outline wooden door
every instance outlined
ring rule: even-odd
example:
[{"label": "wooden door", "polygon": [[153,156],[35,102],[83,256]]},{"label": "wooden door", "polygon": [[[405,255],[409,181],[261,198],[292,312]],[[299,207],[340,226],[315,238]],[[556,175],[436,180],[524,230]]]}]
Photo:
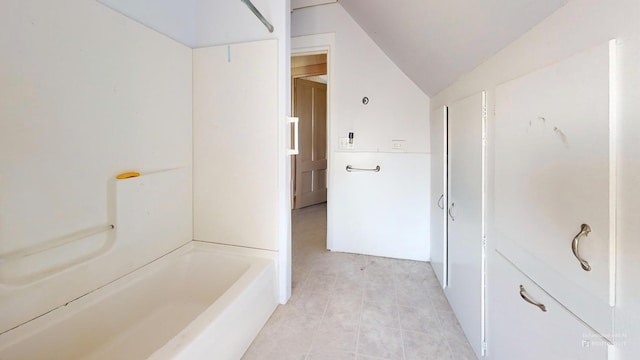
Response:
[{"label": "wooden door", "polygon": [[484,156],[483,135],[486,106],[485,94],[482,92],[451,104],[448,108],[448,224],[448,286],[444,291],[471,345],[479,356],[482,352],[482,345],[484,341],[484,250],[483,217],[483,166]]},{"label": "wooden door", "polygon": [[294,79],[294,116],[299,117],[299,153],[295,158],[294,208],[299,208],[325,202],[327,198],[327,129],[326,121],[327,105],[327,84],[300,79]]},{"label": "wooden door", "polygon": [[431,152],[432,156],[431,163],[431,230],[431,264],[438,279],[442,287],[446,289],[447,283],[447,221],[446,217],[447,205],[446,177],[447,169],[447,107],[443,106],[435,110],[431,114]]}]

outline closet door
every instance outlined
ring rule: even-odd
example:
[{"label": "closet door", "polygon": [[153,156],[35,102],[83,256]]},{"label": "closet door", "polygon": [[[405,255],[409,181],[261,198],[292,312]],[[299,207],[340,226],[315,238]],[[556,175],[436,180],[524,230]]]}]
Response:
[{"label": "closet door", "polygon": [[447,283],[447,220],[446,216],[447,194],[446,184],[447,162],[447,107],[443,106],[431,112],[431,126],[430,130],[431,138],[431,213],[431,247],[430,251],[431,257],[431,264],[438,279],[442,287],[446,289]]},{"label": "closet door", "polygon": [[615,124],[610,108],[610,78],[613,64],[610,60],[615,44],[603,44],[555,64],[496,87],[495,164],[495,224],[498,249],[569,309],[603,334],[612,334],[611,322],[614,286],[615,203],[615,161],[611,129]]},{"label": "closet door", "polygon": [[483,165],[484,154],[483,135],[486,106],[485,93],[483,92],[451,104],[448,109],[448,286],[444,291],[467,337],[477,354],[481,354],[482,345],[484,341],[484,298],[483,275],[484,271],[483,256],[484,251],[483,238]]}]

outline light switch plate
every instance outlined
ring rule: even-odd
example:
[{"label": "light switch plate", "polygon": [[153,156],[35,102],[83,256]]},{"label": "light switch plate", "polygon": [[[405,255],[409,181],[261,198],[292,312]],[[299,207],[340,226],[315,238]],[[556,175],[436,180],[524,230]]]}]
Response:
[{"label": "light switch plate", "polygon": [[352,143],[349,143],[349,138],[339,138],[339,149],[342,150],[352,150],[354,149],[354,145],[352,141]]}]

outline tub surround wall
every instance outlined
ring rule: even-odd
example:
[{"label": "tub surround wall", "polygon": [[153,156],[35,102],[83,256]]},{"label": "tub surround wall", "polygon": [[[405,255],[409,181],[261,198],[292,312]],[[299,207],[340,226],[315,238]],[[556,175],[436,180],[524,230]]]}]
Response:
[{"label": "tub surround wall", "polygon": [[[640,116],[640,74],[636,65],[640,62],[640,27],[637,20],[640,13],[640,3],[635,0],[616,0],[604,2],[596,0],[571,1],[518,40],[457,81],[432,99],[432,107],[436,108],[482,90],[487,90],[490,107],[488,113],[489,135],[494,120],[493,101],[495,86],[536,70],[613,39],[618,39],[617,63],[619,75],[616,89],[618,100],[615,106],[617,114],[617,247],[615,334],[603,334],[613,339],[616,346],[614,360],[635,359],[640,351],[640,289],[637,285],[637,275],[640,271],[640,244],[637,240],[637,220],[640,216],[640,188],[637,181],[640,176],[640,124],[637,120]],[[489,248],[495,248],[495,236],[489,219],[487,231]],[[491,192],[500,190],[489,187],[488,203],[491,214],[492,199]],[[489,139],[489,157],[492,150]],[[488,170],[489,175],[493,170],[490,166]]]},{"label": "tub surround wall", "polygon": [[[425,260],[429,259],[429,174],[422,169],[429,169],[429,99],[378,47],[338,3],[296,10],[292,14],[293,51],[303,51],[305,47],[314,44],[314,36],[323,38],[325,33],[335,33],[330,78],[330,107],[328,209],[328,248],[340,251],[355,251],[384,256]],[[345,173],[345,163],[358,167],[365,167],[361,160],[366,158],[367,165],[387,164],[378,174],[369,174],[372,181],[364,180],[363,174]],[[349,132],[354,132],[354,149],[347,150],[339,148],[339,139],[347,137]],[[393,140],[400,140],[403,148],[399,150],[392,148]],[[370,99],[366,106],[362,101],[364,96]],[[407,179],[411,179],[412,187],[405,186]],[[383,189],[375,184],[385,183]]]},{"label": "tub surround wall", "polygon": [[[289,82],[290,62],[289,54],[290,44],[290,0],[251,0],[255,6],[274,27],[274,31],[270,33],[254,14],[240,1],[194,0],[195,17],[192,21],[195,25],[194,38],[185,43],[195,48],[200,48],[223,45],[236,44],[273,39],[277,40],[277,84],[276,93],[277,115],[275,119],[277,132],[272,139],[275,143],[276,152],[269,155],[276,157],[275,167],[271,168],[269,174],[254,174],[252,181],[259,183],[262,176],[278,179],[276,185],[268,188],[264,187],[262,196],[276,198],[275,217],[277,245],[280,300],[283,303],[287,301],[291,293],[290,285],[291,273],[291,226],[289,176],[291,172],[290,159],[287,150],[289,146],[290,134],[289,126],[286,122],[286,117],[290,115],[291,99]],[[249,147],[240,155],[259,158],[265,155],[261,150],[255,153],[249,153]],[[227,92],[233,91],[239,82],[235,81],[226,84]],[[257,230],[271,235],[271,223]],[[228,127],[227,129],[234,133],[240,130],[243,125],[240,121],[237,128]],[[251,107],[252,99],[248,98],[240,107]],[[273,217],[272,213],[259,213],[255,217]],[[112,2],[117,2],[127,5],[121,0],[102,0]],[[227,205],[234,208],[237,199]],[[132,0],[136,2],[144,2],[149,0]],[[255,226],[255,222],[244,226]],[[240,175],[229,173],[235,177]]]},{"label": "tub surround wall", "polygon": [[[3,280],[15,275],[21,284],[0,284],[0,308],[8,310],[0,313],[0,333],[51,309],[62,305],[152,260],[192,239],[191,218],[191,123],[192,53],[190,49],[113,11],[94,1],[74,0],[57,1],[30,0],[26,1],[7,1],[0,3],[0,42],[3,50],[0,56],[0,230],[0,256],[16,251],[33,248],[53,240],[65,239],[69,234],[115,224],[115,229],[39,254],[45,257],[51,268],[39,263],[44,274],[33,274],[29,258],[14,262],[0,261]],[[133,214],[123,220],[131,224],[149,218],[156,224],[152,232],[122,234],[116,209],[119,202],[134,201],[135,196],[115,200],[119,190],[114,178],[115,174],[135,170],[147,175],[157,170],[175,169],[171,182],[146,183],[147,190],[154,190],[154,204],[144,203],[152,213]],[[88,254],[96,254],[94,260],[82,259],[83,263],[51,276],[45,272],[79,259]],[[119,246],[130,247],[120,262],[111,260]],[[130,192],[135,193],[146,186],[142,177],[124,182],[144,182]],[[160,236],[141,240],[144,235]],[[163,224],[173,225],[169,232]]]},{"label": "tub surround wall", "polygon": [[[165,255],[188,241],[185,237],[191,232],[191,218],[183,215],[191,213],[191,172],[183,168],[148,174],[129,179],[114,181],[113,201],[116,205],[114,218],[115,230],[89,237],[21,259],[2,263],[2,272],[16,274],[15,283],[5,283],[6,287],[2,293],[0,312],[3,332],[94,290]],[[35,263],[30,263],[31,257]],[[37,272],[32,269],[43,270]]]},{"label": "tub surround wall", "polygon": [[278,200],[276,191],[279,180],[277,174],[278,160],[278,104],[277,100],[278,76],[277,56],[278,44],[275,39],[256,42],[194,49],[194,144],[194,238],[198,240],[277,251],[279,247],[278,240]]},{"label": "tub surround wall", "polygon": [[[291,172],[288,152],[290,133],[286,118],[290,115],[291,101],[289,81],[290,63],[289,55],[290,33],[290,0],[252,0],[253,4],[274,27],[273,33],[269,31],[242,1],[188,0],[177,2],[169,0],[96,0],[194,49],[222,46],[265,40],[277,40],[277,49],[275,61],[278,74],[274,102],[277,106],[277,118],[273,119],[277,131],[272,139],[277,148],[274,154],[275,160],[269,158],[268,163],[276,163],[266,176],[277,178],[277,185],[262,189],[260,193],[262,197],[275,197],[277,204],[274,212],[262,213],[251,219],[256,219],[264,216],[264,220],[257,220],[250,226],[257,232],[272,233],[271,224],[264,226],[268,218],[273,218],[277,227],[276,242],[267,248],[278,251],[280,302],[286,302],[290,295],[290,281],[291,245],[290,192],[288,181]],[[230,133],[219,133],[220,138],[230,139],[230,134],[248,128],[240,121],[237,128],[230,124],[224,129]],[[224,208],[237,208],[237,198],[224,203],[217,198],[213,207]],[[243,154],[238,156],[260,157],[266,155],[261,151],[252,154],[250,149],[246,148]],[[232,93],[239,82],[232,80],[225,85],[226,93]],[[244,180],[259,183],[260,174]],[[249,103],[252,99],[247,98],[247,104],[239,107],[252,107]],[[221,183],[213,186],[222,187],[225,179]],[[216,239],[212,241],[223,242],[228,240]],[[240,177],[243,170],[233,176]],[[211,217],[214,212],[202,215]],[[246,233],[245,229],[238,231]],[[253,130],[259,131],[259,127]]]}]

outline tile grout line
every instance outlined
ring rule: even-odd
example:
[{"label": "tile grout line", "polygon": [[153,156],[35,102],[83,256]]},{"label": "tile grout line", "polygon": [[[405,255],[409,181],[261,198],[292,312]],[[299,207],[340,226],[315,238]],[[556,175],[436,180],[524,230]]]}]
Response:
[{"label": "tile grout line", "polygon": [[[325,289],[321,292],[328,296],[328,299],[320,316],[320,326],[326,325],[325,320],[329,305],[335,292],[335,288],[337,281],[337,273],[333,280],[333,284],[329,288],[329,290]],[[307,353],[304,360],[308,360],[312,353],[312,351],[318,336],[318,329],[316,328],[313,333],[313,338],[311,344]],[[309,275],[310,277],[311,272],[316,270],[312,269]]]},{"label": "tile grout line", "polygon": [[362,318],[363,314],[365,297],[367,289],[368,275],[368,271],[370,263],[370,256],[366,255],[366,261],[364,267],[365,271],[364,275],[364,279],[363,290],[360,302],[360,313],[358,321],[358,326],[356,344],[356,350],[355,355],[357,360],[360,356],[360,340],[362,324]]},{"label": "tile grout line", "polygon": [[403,359],[406,359],[406,353],[404,339],[404,335],[402,323],[400,317],[400,309],[398,291],[398,287],[397,278],[394,278],[394,284],[395,298],[396,312],[397,316],[400,335],[401,346]]}]

